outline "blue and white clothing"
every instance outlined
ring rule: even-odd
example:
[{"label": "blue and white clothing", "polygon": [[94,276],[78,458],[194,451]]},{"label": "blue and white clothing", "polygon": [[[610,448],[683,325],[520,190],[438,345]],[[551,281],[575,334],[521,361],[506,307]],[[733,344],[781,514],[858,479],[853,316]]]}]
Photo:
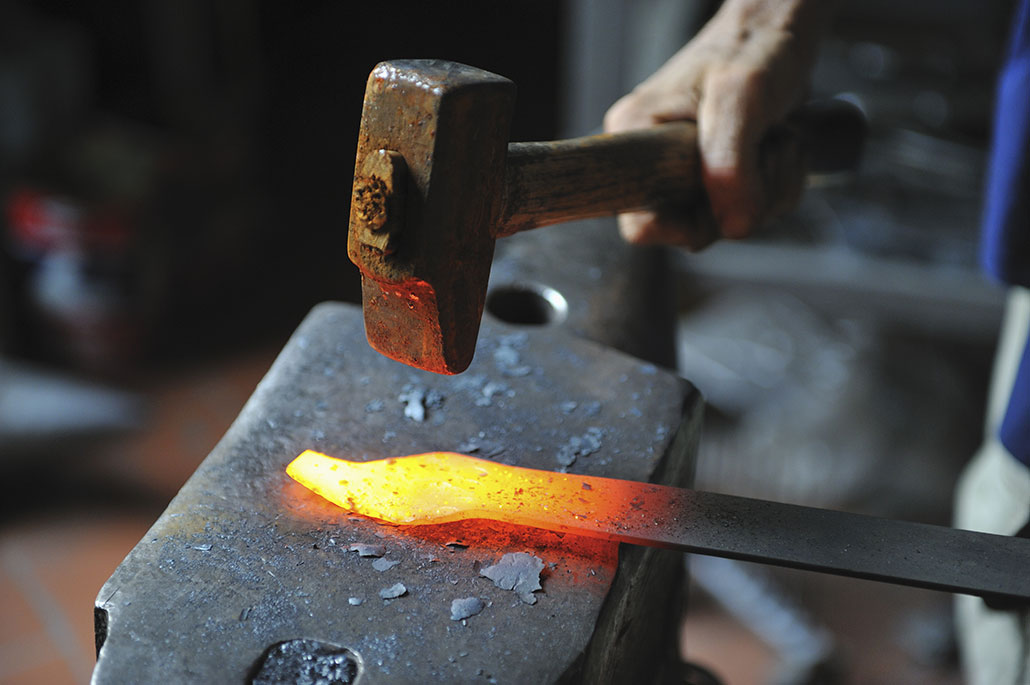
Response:
[{"label": "blue and white clothing", "polygon": [[[1021,0],[1015,11],[1011,36],[1005,63],[999,77],[994,119],[994,131],[989,161],[983,222],[982,261],[987,273],[1005,283],[1030,289],[1030,0]],[[1014,457],[1030,469],[1030,340],[1024,349],[1006,412],[999,431],[999,439]]]}]

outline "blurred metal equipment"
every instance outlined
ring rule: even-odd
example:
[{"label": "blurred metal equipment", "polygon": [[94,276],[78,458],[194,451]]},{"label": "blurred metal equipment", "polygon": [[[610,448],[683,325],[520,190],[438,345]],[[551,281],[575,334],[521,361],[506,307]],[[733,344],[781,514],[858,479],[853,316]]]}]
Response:
[{"label": "blurred metal equipment", "polygon": [[66,134],[88,108],[94,75],[88,36],[74,25],[35,13],[21,2],[0,2],[0,143],[0,184],[41,150]]},{"label": "blurred metal equipment", "polygon": [[779,588],[766,569],[756,565],[727,559],[688,555],[692,579],[739,621],[774,649],[779,659],[778,674],[772,681],[778,685],[828,685],[841,680],[835,665],[836,647],[833,636],[805,611],[794,599]]},{"label": "blurred metal equipment", "polygon": [[104,387],[0,359],[0,463],[20,456],[46,453],[58,448],[79,445],[85,440],[116,435],[139,428],[142,424],[145,409],[142,399],[134,394]]}]

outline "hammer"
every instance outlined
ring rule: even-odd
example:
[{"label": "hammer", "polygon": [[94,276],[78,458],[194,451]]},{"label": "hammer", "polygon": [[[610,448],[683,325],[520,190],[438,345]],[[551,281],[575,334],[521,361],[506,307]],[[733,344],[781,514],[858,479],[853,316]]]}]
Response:
[{"label": "hammer", "polygon": [[[445,375],[464,372],[474,355],[496,239],[539,226],[645,208],[665,208],[703,201],[696,127],[692,122],[673,122],[638,131],[547,142],[507,143],[516,85],[502,76],[457,63],[435,60],[399,60],[379,63],[370,74],[364,100],[351,202],[348,255],[361,271],[365,330],[370,345],[382,354],[409,365]],[[844,102],[816,115],[799,116],[803,146],[833,159],[823,166],[847,169],[857,161],[865,124],[859,112]]]}]

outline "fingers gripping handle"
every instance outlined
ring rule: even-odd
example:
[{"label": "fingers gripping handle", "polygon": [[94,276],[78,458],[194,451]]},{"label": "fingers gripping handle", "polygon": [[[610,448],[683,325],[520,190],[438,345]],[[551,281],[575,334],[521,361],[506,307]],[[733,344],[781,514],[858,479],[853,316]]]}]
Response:
[{"label": "fingers gripping handle", "polygon": [[[500,237],[538,227],[562,222],[672,204],[682,207],[703,199],[696,124],[689,122],[669,122],[646,129],[548,142],[512,143],[508,146],[504,199],[494,235]],[[808,105],[794,113],[785,124],[771,131],[763,145],[764,153],[776,157],[804,157],[810,170],[823,173],[854,168],[858,164],[865,135],[865,118],[855,106],[840,99]],[[762,166],[770,172],[783,166],[770,160]]]}]

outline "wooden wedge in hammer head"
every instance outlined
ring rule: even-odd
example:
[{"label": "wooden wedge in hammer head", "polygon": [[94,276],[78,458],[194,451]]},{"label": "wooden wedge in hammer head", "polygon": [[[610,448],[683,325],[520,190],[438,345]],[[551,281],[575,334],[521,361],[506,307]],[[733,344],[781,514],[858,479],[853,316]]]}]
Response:
[{"label": "wooden wedge in hammer head", "polygon": [[[407,60],[379,63],[371,73],[367,86],[357,150],[347,252],[361,272],[366,334],[372,347],[387,356],[414,367],[445,374],[461,373],[472,361],[484,306],[495,239],[540,226],[646,208],[673,214],[693,212],[704,199],[694,122],[671,122],[640,130],[558,141],[507,143],[516,86],[506,78],[468,66],[436,60]],[[784,129],[772,132],[763,143],[763,153],[775,144],[782,159],[808,158],[810,168],[836,170],[857,165],[865,120],[854,106],[839,103],[800,111]],[[787,196],[801,174],[780,174],[767,179],[769,188],[780,186],[786,191],[772,196]],[[702,247],[715,237],[699,235],[697,247]]]},{"label": "wooden wedge in hammer head", "polygon": [[397,361],[440,373],[460,373],[471,363],[484,304],[495,240],[491,230],[499,213],[515,85],[508,79],[471,67],[435,59],[384,62],[374,67],[367,84],[358,144],[348,239],[348,256],[361,270],[366,333],[372,347]]}]

